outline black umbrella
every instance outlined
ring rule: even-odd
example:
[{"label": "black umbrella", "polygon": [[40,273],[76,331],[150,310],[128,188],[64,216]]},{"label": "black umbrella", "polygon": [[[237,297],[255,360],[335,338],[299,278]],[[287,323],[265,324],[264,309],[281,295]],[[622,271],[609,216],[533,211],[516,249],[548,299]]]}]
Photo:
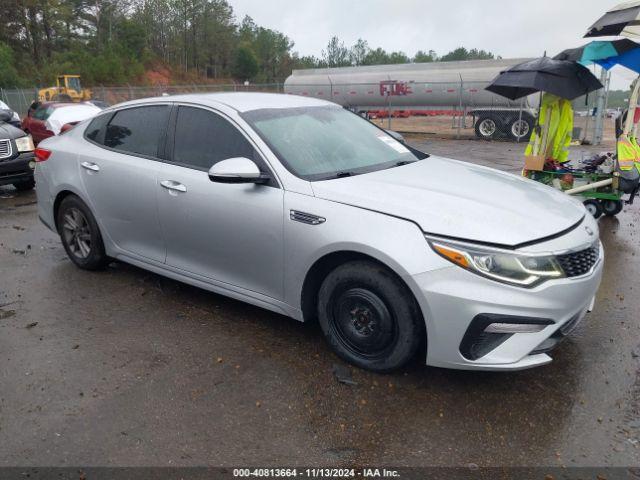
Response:
[{"label": "black umbrella", "polygon": [[618,35],[632,37],[640,36],[640,1],[626,2],[618,5],[608,11],[590,27],[585,37],[614,36]]},{"label": "black umbrella", "polygon": [[537,59],[518,64],[499,74],[486,89],[497,94],[513,100],[541,91],[548,92],[568,100],[572,100],[588,93],[599,89],[603,87],[599,80],[584,66],[575,62],[552,59],[548,57],[542,57]]}]

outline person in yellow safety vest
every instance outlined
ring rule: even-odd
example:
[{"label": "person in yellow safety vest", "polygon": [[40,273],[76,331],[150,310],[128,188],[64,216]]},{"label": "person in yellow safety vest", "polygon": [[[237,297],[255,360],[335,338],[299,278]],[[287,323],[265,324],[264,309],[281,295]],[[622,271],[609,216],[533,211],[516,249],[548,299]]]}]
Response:
[{"label": "person in yellow safety vest", "polygon": [[549,93],[545,92],[542,97],[540,112],[538,118],[538,126],[541,128],[536,128],[532,134],[524,155],[539,155],[544,153],[546,160],[553,160],[560,163],[568,162],[569,147],[572,139],[573,129],[573,109],[570,101]]},{"label": "person in yellow safety vest", "polygon": [[629,140],[633,146],[635,151],[635,164],[636,168],[640,171],[640,146],[637,141],[637,138],[634,136],[630,136]]},{"label": "person in yellow safety vest", "polygon": [[635,139],[631,140],[626,135],[622,134],[618,137],[617,144],[617,154],[619,169],[625,171],[631,170],[636,162],[640,161],[638,154],[639,152],[637,143]]}]

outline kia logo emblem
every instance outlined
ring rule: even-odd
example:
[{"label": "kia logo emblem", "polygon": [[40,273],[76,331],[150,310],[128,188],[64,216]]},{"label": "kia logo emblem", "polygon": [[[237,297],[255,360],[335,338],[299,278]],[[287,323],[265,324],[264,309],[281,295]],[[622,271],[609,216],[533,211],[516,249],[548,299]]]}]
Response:
[{"label": "kia logo emblem", "polygon": [[590,227],[586,226],[585,225],[585,230],[589,236],[593,236],[594,234],[593,230]]}]

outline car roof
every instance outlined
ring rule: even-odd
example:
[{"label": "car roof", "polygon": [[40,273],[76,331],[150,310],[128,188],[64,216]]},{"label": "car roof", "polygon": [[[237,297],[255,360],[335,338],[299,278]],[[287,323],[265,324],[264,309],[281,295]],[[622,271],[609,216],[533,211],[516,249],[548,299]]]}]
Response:
[{"label": "car roof", "polygon": [[77,105],[81,105],[81,104],[69,102],[58,102],[50,101],[48,102],[44,102],[40,103],[39,108],[50,108],[48,107],[57,108],[71,106]]},{"label": "car roof", "polygon": [[185,94],[148,98],[126,102],[114,106],[114,108],[142,103],[171,102],[184,102],[205,105],[215,107],[222,104],[232,108],[240,112],[244,112],[254,110],[272,108],[295,108],[317,106],[332,106],[337,107],[336,104],[323,100],[295,95],[272,93],[242,92],[225,92],[223,93],[203,93]]}]

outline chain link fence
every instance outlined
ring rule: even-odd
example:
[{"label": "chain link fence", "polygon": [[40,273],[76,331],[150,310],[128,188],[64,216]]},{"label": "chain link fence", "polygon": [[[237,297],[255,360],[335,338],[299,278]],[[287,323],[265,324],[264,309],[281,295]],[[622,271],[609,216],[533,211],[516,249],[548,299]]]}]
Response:
[{"label": "chain link fence", "polygon": [[[130,100],[166,95],[192,93],[246,91],[296,94],[333,101],[367,117],[380,126],[403,133],[425,134],[433,138],[527,142],[535,126],[540,95],[535,95],[513,102],[484,90],[488,82],[400,82],[391,80],[377,83],[321,84],[227,84],[148,86],[119,86],[115,87],[95,86],[91,89],[93,99],[103,101],[111,105]],[[574,141],[582,143],[593,144],[595,95],[590,95],[587,100],[583,97],[574,102]],[[23,89],[0,89],[0,99],[22,116],[26,115],[28,107],[37,97],[37,88]],[[614,122],[613,118],[605,118],[604,144],[615,142]]]}]

